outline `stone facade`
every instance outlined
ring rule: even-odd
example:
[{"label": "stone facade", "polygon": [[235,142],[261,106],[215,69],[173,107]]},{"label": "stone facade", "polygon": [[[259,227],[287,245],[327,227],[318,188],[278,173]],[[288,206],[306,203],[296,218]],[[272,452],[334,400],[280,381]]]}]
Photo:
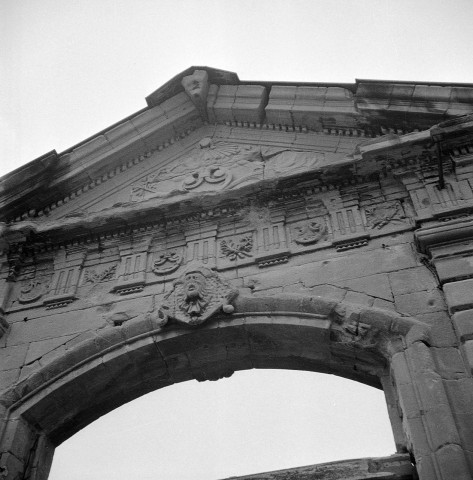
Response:
[{"label": "stone facade", "polygon": [[394,457],[335,463],[259,475],[244,478],[361,478],[468,480],[473,477],[473,242],[473,86],[362,81],[351,84],[290,85],[267,82],[241,82],[235,73],[193,66],[147,97],[149,107],[62,154],[51,152],[2,178],[0,202],[1,229],[0,314],[0,478],[46,480],[55,447],[103,414],[143,394],[184,380],[218,380],[238,370],[257,368],[286,368],[332,373],[383,389],[398,452]]}]

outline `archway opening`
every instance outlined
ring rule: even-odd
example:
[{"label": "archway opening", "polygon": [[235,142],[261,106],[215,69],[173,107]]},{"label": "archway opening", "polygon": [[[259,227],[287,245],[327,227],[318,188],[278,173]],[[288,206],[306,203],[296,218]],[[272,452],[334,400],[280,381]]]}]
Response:
[{"label": "archway opening", "polygon": [[388,455],[396,452],[383,391],[336,376],[304,371],[274,370],[246,370],[216,382],[184,382],[149,394],[114,410],[81,431],[57,448],[49,480],[58,480],[66,476],[72,480],[96,480],[104,478],[125,479],[131,478],[181,480],[216,479],[344,459]]}]

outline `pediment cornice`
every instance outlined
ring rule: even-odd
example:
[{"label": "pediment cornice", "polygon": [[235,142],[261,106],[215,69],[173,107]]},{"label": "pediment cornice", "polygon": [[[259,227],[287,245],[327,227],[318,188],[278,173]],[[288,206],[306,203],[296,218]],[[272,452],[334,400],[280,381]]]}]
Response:
[{"label": "pediment cornice", "polygon": [[462,118],[445,127],[433,126],[463,114],[473,113],[473,85],[358,80],[352,84],[302,83],[241,81],[235,73],[204,67],[190,67],[147,97],[148,107],[60,154],[54,150],[4,177],[0,185],[0,219],[9,222],[35,218],[112,179],[119,173],[136,167],[142,160],[183,140],[192,132],[206,125],[223,125],[229,128],[247,130],[250,136],[259,131],[268,136],[278,137],[287,133],[297,135],[308,134],[307,145],[311,143],[313,136],[344,137],[356,140],[356,147],[346,154],[347,159],[358,165],[386,155],[406,157],[405,150],[415,146],[425,156],[435,155],[434,140],[441,139],[444,149],[454,149],[468,144],[473,122],[468,118]]}]

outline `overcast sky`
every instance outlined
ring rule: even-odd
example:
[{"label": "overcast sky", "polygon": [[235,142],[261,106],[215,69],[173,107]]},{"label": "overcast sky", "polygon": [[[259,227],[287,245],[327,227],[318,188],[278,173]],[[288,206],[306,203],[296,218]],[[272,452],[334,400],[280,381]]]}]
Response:
[{"label": "overcast sky", "polygon": [[[236,72],[241,79],[316,82],[354,82],[356,78],[452,82],[473,82],[473,28],[473,1],[377,1],[253,0],[249,1],[65,0],[1,0],[0,5],[0,85],[0,176],[51,150],[62,151],[146,106],[145,97],[178,73],[192,65],[205,65]],[[352,457],[389,454],[395,450],[381,392],[346,380],[305,372],[251,372],[236,373],[232,378],[210,383],[189,382],[150,394],[105,416],[58,448],[50,480],[155,479],[211,479]]]}]

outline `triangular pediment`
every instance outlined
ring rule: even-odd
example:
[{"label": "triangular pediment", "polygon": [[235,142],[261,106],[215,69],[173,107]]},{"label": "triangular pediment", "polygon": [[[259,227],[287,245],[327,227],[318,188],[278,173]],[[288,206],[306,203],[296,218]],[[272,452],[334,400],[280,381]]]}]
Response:
[{"label": "triangular pediment", "polygon": [[358,142],[346,138],[343,152],[336,152],[340,147],[340,141],[335,149],[329,137],[318,136],[307,143],[307,134],[297,142],[292,135],[284,135],[267,132],[264,143],[251,137],[245,129],[238,131],[223,127],[216,132],[214,128],[203,127],[165,149],[139,156],[139,162],[126,170],[117,172],[113,169],[104,181],[63,204],[47,215],[50,220],[78,217],[111,210],[118,207],[136,207],[143,203],[168,204],[191,201],[197,197],[217,195],[228,192],[255,191],[295,176],[307,174],[327,176],[327,172],[352,161],[352,155]]},{"label": "triangular pediment", "polygon": [[[257,82],[241,81],[235,73],[207,67],[189,67],[147,97],[147,107],[60,154],[54,150],[6,176],[0,183],[0,220],[10,223],[25,220],[40,222],[45,218],[52,220],[106,211],[118,205],[137,205],[141,202],[176,203],[204,195],[212,195],[263,184],[310,173],[323,182],[330,182],[349,170],[361,176],[368,175],[390,161],[388,150],[414,160],[432,155],[436,134],[431,127],[473,112],[473,86],[468,84],[444,84],[358,80],[352,84]],[[449,148],[456,147],[457,137],[471,132],[471,119],[440,129],[449,139]]]}]

